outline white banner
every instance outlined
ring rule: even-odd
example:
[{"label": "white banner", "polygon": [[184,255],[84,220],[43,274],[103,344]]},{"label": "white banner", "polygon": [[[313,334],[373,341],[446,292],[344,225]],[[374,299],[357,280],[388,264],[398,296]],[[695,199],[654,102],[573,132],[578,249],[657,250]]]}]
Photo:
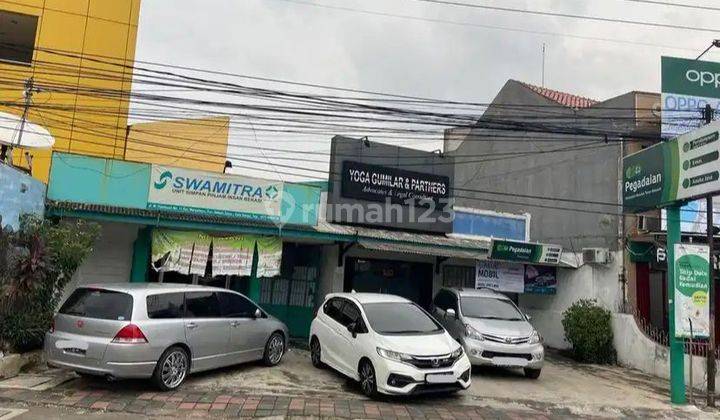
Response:
[{"label": "white banner", "polygon": [[158,165],[153,164],[148,196],[148,208],[207,215],[248,218],[275,221],[280,219],[283,182],[241,176],[229,175]]},{"label": "white banner", "polygon": [[476,267],[476,288],[488,288],[499,291],[518,293],[523,293],[525,285],[524,282],[524,265],[520,264],[503,262],[482,260],[477,262]]}]

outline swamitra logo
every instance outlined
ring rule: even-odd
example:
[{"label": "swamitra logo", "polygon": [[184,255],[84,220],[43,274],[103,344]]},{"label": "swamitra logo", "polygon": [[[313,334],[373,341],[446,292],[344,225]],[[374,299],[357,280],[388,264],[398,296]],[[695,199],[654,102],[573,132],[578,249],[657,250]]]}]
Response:
[{"label": "swamitra logo", "polygon": [[267,187],[265,191],[266,196],[270,199],[274,199],[277,197],[278,193],[278,189],[274,185],[270,185],[272,186]]},{"label": "swamitra logo", "polygon": [[162,189],[167,185],[168,181],[172,179],[173,175],[170,171],[165,171],[159,176],[159,180],[156,182],[154,182],[154,187],[157,189]]}]

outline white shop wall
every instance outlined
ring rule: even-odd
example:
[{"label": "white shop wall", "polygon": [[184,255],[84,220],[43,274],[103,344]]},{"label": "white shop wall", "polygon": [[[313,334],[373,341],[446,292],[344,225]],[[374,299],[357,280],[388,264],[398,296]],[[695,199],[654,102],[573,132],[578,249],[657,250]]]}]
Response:
[{"label": "white shop wall", "polygon": [[139,225],[109,222],[100,223],[101,229],[100,234],[94,245],[91,253],[85,260],[76,272],[64,290],[65,298],[76,287],[89,284],[129,282],[133,253],[133,244],[137,236]]},{"label": "white shop wall", "polygon": [[[544,338],[547,346],[554,348],[569,348],[569,343],[565,340],[562,322],[563,313],[567,308],[580,299],[596,299],[598,304],[614,313],[618,311],[622,298],[622,289],[619,281],[620,265],[621,260],[619,252],[612,252],[612,261],[606,265],[585,264],[576,269],[558,268],[557,291],[555,295],[519,294],[519,308],[533,317],[531,322]],[[578,256],[582,262],[582,255]]]}]

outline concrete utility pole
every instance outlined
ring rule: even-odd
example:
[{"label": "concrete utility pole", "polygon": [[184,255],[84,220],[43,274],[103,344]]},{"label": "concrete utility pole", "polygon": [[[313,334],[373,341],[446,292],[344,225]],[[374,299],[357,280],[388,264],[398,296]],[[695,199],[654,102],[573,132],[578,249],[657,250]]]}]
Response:
[{"label": "concrete utility pole", "polygon": [[[715,298],[714,275],[714,234],[713,211],[713,197],[709,195],[706,199],[707,223],[707,242],[709,249],[709,288],[708,292],[709,306],[709,332],[708,345],[706,359],[707,383],[707,404],[710,408],[715,406],[715,375],[716,371],[715,348]],[[709,124],[713,121],[714,111],[709,104],[703,110],[705,124]]]},{"label": "concrete utility pole", "polygon": [[[17,141],[17,145],[20,146],[22,143],[22,139],[27,117],[31,103],[33,92],[33,86],[34,82],[32,77],[31,77],[25,81],[24,98],[24,107],[19,129]],[[11,141],[10,150],[8,157],[8,161],[12,166],[13,162],[13,157],[12,150],[14,142]]]}]

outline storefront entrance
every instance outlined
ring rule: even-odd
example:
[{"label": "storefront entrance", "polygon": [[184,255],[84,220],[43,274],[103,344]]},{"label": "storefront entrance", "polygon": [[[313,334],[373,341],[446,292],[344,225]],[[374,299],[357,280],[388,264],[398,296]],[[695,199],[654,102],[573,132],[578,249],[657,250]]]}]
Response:
[{"label": "storefront entrance", "polygon": [[393,294],[404,297],[419,304],[425,308],[429,308],[432,300],[433,282],[433,265],[428,263],[422,263],[387,260],[359,258],[347,258],[345,262],[345,275],[344,290],[348,292],[353,290],[357,292],[367,292]]}]

